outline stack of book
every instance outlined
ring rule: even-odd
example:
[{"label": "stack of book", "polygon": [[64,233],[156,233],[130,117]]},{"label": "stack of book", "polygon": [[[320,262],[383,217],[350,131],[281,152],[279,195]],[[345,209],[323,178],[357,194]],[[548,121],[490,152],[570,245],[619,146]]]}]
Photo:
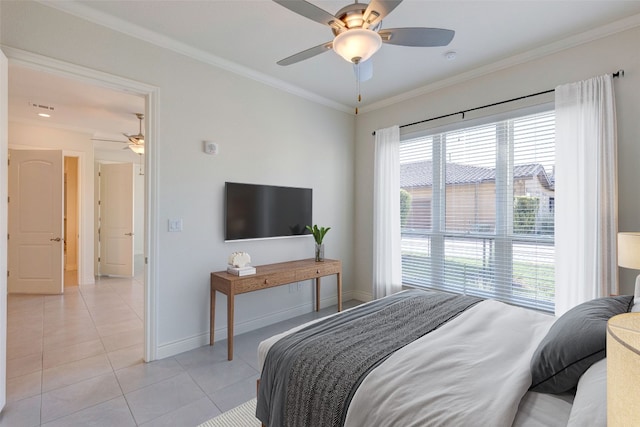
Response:
[{"label": "stack of book", "polygon": [[227,270],[228,273],[233,274],[238,276],[242,276],[254,274],[256,273],[256,268],[251,266],[237,267],[233,267],[232,265],[228,265]]}]

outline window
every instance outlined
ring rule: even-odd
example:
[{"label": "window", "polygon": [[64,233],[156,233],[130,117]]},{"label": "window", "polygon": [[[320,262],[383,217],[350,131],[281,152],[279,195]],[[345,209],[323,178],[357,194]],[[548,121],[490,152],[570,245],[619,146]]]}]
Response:
[{"label": "window", "polygon": [[555,116],[553,111],[524,116],[437,134],[403,137],[400,148],[402,263],[404,284],[493,298],[518,305],[549,311],[554,310],[554,182]]}]

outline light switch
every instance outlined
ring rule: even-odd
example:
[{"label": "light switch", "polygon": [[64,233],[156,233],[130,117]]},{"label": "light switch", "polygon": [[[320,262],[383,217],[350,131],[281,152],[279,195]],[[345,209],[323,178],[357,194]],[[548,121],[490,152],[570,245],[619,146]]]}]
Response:
[{"label": "light switch", "polygon": [[181,219],[169,219],[168,224],[168,231],[171,232],[179,232],[183,231],[183,220]]}]

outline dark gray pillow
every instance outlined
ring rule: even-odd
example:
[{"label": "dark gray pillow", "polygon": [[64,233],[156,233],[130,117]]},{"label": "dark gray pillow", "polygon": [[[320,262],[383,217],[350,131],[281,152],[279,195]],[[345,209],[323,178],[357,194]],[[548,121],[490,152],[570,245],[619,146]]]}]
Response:
[{"label": "dark gray pillow", "polygon": [[557,319],[532,356],[531,363],[532,385],[529,390],[544,393],[561,393],[566,392],[576,387],[581,375],[594,363],[604,358],[606,354],[606,326],[608,319],[615,315],[627,312],[631,307],[633,300],[633,296],[616,296],[595,299],[581,304],[573,308]]}]

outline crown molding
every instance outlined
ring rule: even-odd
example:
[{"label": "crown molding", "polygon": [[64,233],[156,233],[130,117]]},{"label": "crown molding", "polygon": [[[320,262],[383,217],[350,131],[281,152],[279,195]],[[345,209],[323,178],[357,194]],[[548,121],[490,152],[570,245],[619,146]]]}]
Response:
[{"label": "crown molding", "polygon": [[344,112],[353,113],[353,108],[334,101],[286,82],[199,49],[153,31],[145,29],[74,1],[53,1],[37,0],[42,5],[53,8],[87,21],[106,27],[110,29],[202,62],[267,85],[322,105]]},{"label": "crown molding", "polygon": [[436,82],[411,91],[406,92],[360,108],[361,114],[386,107],[451,86],[458,84],[534,60],[571,48],[631,29],[640,26],[640,13],[623,19],[552,43],[478,68]]},{"label": "crown molding", "polygon": [[[281,80],[193,47],[161,34],[140,27],[73,1],[56,1],[36,0],[41,4],[147,42],[247,78],[342,112],[353,114],[354,108],[334,101]],[[621,32],[640,26],[640,13],[609,24],[542,46],[454,76],[358,108],[360,113],[366,113],[380,109],[420,96],[534,60],[571,48]]]}]

